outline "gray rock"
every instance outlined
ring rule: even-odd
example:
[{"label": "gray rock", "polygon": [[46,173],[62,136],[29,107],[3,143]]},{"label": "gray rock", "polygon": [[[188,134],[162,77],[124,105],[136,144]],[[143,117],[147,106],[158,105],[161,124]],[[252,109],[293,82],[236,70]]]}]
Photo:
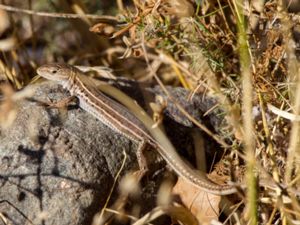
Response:
[{"label": "gray rock", "polygon": [[[78,108],[60,113],[58,109],[52,109],[40,106],[35,102],[23,101],[19,103],[18,115],[12,126],[6,130],[2,130],[0,138],[0,172],[0,211],[14,224],[26,224],[29,220],[36,224],[81,224],[88,223],[96,211],[101,209],[112,186],[114,179],[124,157],[121,149],[128,150],[128,157],[124,172],[136,166],[136,162],[134,150],[135,148],[130,141],[120,135],[113,132],[91,115]],[[37,89],[34,100],[41,101],[49,101],[48,97],[54,100],[65,98],[67,93],[58,86],[47,83]]]},{"label": "gray rock", "polygon": [[[135,153],[137,146],[126,138],[114,132],[91,115],[74,105],[67,110],[61,110],[41,106],[38,102],[49,102],[49,98],[55,101],[67,97],[68,93],[56,84],[48,82],[39,85],[33,98],[29,100],[24,100],[18,103],[18,115],[12,126],[5,130],[0,130],[0,212],[8,219],[11,224],[81,224],[90,224],[95,214],[100,211],[106,200],[124,158],[123,149],[127,154],[127,160],[121,176],[132,170],[138,170]],[[142,213],[155,205],[155,193],[161,179],[156,175],[146,177],[143,187],[142,200]],[[192,145],[188,138],[188,133],[182,125],[176,123],[177,134],[172,127],[172,136],[177,142],[177,147],[181,143],[184,148],[191,148]],[[200,111],[193,115],[200,118]],[[113,200],[117,195],[117,191],[113,194]],[[179,89],[180,94],[184,92]]]}]

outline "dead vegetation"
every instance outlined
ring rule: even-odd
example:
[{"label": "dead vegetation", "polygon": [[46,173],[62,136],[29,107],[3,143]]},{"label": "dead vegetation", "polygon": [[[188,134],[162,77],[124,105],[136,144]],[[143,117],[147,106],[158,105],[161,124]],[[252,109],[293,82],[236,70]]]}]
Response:
[{"label": "dead vegetation", "polygon": [[[95,66],[107,66],[113,69],[116,74],[143,82],[184,87],[190,91],[190,97],[199,92],[218,98],[218,103],[212,110],[220,108],[225,112],[219,116],[224,118],[226,124],[213,132],[200,123],[194,123],[215,139],[225,151],[224,159],[219,162],[215,169],[232,175],[231,180],[246,182],[247,190],[239,195],[239,200],[225,210],[223,222],[230,224],[286,224],[299,223],[299,211],[300,207],[298,199],[299,180],[300,94],[300,77],[298,57],[300,18],[297,12],[298,1],[220,1],[164,0],[102,1],[74,1],[6,1],[6,5],[15,7],[10,9],[0,4],[0,47],[1,51],[0,64],[0,78],[3,83],[9,83],[16,91],[32,83],[36,67],[48,62],[65,62],[76,65]],[[217,205],[207,204],[206,194],[200,193],[205,197],[182,201],[188,204],[194,201],[198,204],[192,212],[197,219],[203,222],[203,211],[199,213],[201,206],[214,220],[219,218],[215,213],[224,209],[218,207],[219,199],[212,199]],[[173,205],[161,206],[148,213],[156,215],[167,214],[174,219],[179,219],[185,224],[194,224],[194,220],[189,217],[189,211]],[[9,114],[8,101],[1,108],[0,121],[5,121]],[[154,218],[141,217],[135,224],[142,224]],[[255,186],[260,180],[264,181],[260,187]],[[9,95],[10,103],[12,94],[10,89]],[[263,186],[275,187],[270,189]]]}]

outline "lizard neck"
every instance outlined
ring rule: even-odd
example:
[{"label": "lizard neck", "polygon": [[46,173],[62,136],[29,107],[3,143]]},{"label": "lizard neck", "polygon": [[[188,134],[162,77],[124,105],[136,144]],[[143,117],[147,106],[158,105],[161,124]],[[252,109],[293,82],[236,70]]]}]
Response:
[{"label": "lizard neck", "polygon": [[79,83],[80,82],[76,81],[76,77],[71,75],[70,75],[67,80],[61,81],[60,83],[63,87],[65,89],[69,91],[71,95],[73,95],[77,96],[81,95],[82,91],[82,89],[79,85]]}]

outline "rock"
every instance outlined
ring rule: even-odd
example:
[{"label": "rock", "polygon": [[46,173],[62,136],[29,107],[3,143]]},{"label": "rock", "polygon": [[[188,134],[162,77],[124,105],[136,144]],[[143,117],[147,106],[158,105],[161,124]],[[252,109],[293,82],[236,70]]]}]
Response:
[{"label": "rock", "polygon": [[[0,130],[0,211],[11,224],[72,224],[91,224],[94,214],[101,210],[113,185],[114,179],[121,167],[124,157],[123,150],[127,155],[127,159],[121,174],[121,177],[130,171],[137,170],[136,153],[137,145],[121,135],[111,130],[91,115],[74,105],[65,110],[60,110],[43,106],[37,102],[49,102],[49,98],[55,101],[65,98],[68,94],[62,87],[50,82],[39,84],[32,99],[18,102],[18,114],[12,126],[7,129]],[[155,206],[155,194],[163,177],[162,172],[157,175],[148,175],[143,184],[141,212],[145,212]],[[185,127],[175,122],[177,133],[172,127],[173,139],[177,140],[177,145],[186,148],[192,148],[192,142]],[[111,202],[117,198],[119,192],[115,190]]]}]

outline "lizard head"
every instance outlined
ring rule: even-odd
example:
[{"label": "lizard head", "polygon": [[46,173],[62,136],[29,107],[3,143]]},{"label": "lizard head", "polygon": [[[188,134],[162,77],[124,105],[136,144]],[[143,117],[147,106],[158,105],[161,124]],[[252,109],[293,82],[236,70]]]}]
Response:
[{"label": "lizard head", "polygon": [[38,75],[39,75],[47,79],[55,81],[67,81],[76,68],[71,66],[67,64],[55,63],[50,63],[52,64],[47,64],[40,67],[37,70]]}]

